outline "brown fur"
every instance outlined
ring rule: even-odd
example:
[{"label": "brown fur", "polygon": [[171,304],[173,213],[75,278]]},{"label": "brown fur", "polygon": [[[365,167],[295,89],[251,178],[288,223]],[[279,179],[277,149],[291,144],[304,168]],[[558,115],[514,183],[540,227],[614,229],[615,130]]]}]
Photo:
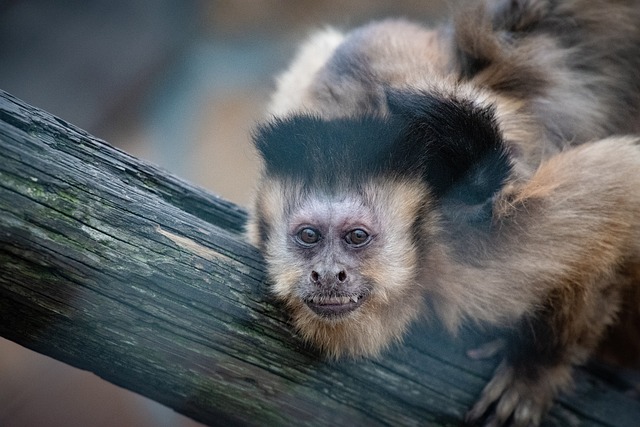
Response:
[{"label": "brown fur", "polygon": [[[294,184],[263,178],[258,188],[254,213],[249,224],[249,237],[265,254],[275,295],[288,305],[300,335],[332,356],[375,354],[401,337],[408,324],[424,309],[436,314],[453,333],[463,321],[513,328],[506,357],[466,418],[470,422],[481,421],[494,402],[494,422],[537,425],[556,393],[570,385],[572,365],[583,363],[598,349],[609,359],[620,338],[633,335],[639,344],[638,329],[619,324],[619,320],[634,322],[640,315],[640,139],[618,136],[638,130],[640,118],[640,6],[635,0],[521,0],[474,3],[460,8],[451,25],[431,30],[399,20],[374,23],[346,34],[327,29],[302,48],[291,69],[280,77],[269,111],[277,116],[306,112],[328,118],[363,114],[388,114],[385,91],[390,88],[435,92],[495,107],[498,124],[513,157],[514,172],[493,203],[492,233],[486,245],[476,250],[474,263],[462,262],[436,211],[425,216],[420,231],[430,243],[426,252],[406,243],[416,227],[412,220],[432,205],[430,193],[420,182],[374,181],[352,203],[381,224],[383,247],[361,264],[361,275],[373,284],[370,298],[351,314],[333,321],[316,315],[296,295],[298,285],[308,267],[286,249],[289,217],[308,203],[322,204],[322,196],[304,197]],[[325,208],[345,202],[325,201]]]}]

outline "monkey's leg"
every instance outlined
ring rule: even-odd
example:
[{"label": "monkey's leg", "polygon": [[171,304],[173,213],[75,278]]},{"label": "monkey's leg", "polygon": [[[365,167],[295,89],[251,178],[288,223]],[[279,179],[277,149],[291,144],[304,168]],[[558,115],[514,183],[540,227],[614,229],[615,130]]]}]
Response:
[{"label": "monkey's leg", "polygon": [[[612,138],[566,151],[544,163],[528,184],[505,191],[503,204],[498,200],[496,213],[506,250],[495,265],[503,269],[490,280],[499,284],[504,294],[528,295],[529,307],[510,327],[506,356],[466,417],[468,423],[483,423],[489,426],[537,426],[557,393],[570,385],[573,365],[584,363],[601,341],[608,326],[615,322],[621,305],[621,293],[628,282],[620,274],[628,265],[637,263],[640,258],[640,220],[636,217],[640,207],[640,147],[637,140],[626,138]],[[508,295],[501,306],[509,306]]]}]

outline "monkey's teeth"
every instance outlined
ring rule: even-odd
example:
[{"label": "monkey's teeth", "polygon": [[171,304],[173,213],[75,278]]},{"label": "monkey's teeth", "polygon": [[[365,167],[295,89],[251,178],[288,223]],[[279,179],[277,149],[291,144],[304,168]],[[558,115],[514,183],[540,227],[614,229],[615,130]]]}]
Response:
[{"label": "monkey's teeth", "polygon": [[358,302],[359,298],[358,296],[341,296],[329,297],[319,296],[315,296],[310,299],[312,303],[320,305],[345,305],[351,303],[351,302],[356,303]]}]

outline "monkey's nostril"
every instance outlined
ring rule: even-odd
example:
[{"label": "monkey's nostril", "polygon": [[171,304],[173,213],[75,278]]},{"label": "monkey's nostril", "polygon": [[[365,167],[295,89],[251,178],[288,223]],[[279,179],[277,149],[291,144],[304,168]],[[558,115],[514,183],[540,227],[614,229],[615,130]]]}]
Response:
[{"label": "monkey's nostril", "polygon": [[339,282],[344,282],[346,280],[347,276],[346,272],[343,270],[339,272],[337,276]]},{"label": "monkey's nostril", "polygon": [[312,271],[311,276],[311,280],[314,282],[318,282],[319,278],[319,274],[315,271]]}]

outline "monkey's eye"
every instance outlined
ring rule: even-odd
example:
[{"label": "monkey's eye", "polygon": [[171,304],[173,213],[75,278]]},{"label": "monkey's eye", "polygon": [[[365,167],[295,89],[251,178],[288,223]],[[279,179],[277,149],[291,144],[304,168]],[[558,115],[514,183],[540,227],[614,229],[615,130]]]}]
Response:
[{"label": "monkey's eye", "polygon": [[350,245],[355,246],[361,246],[365,244],[369,241],[370,237],[368,233],[361,229],[355,229],[347,233],[345,237],[345,241]]},{"label": "monkey's eye", "polygon": [[308,227],[302,229],[298,232],[296,236],[298,241],[304,245],[313,245],[317,243],[320,239],[320,234],[318,230]]}]

